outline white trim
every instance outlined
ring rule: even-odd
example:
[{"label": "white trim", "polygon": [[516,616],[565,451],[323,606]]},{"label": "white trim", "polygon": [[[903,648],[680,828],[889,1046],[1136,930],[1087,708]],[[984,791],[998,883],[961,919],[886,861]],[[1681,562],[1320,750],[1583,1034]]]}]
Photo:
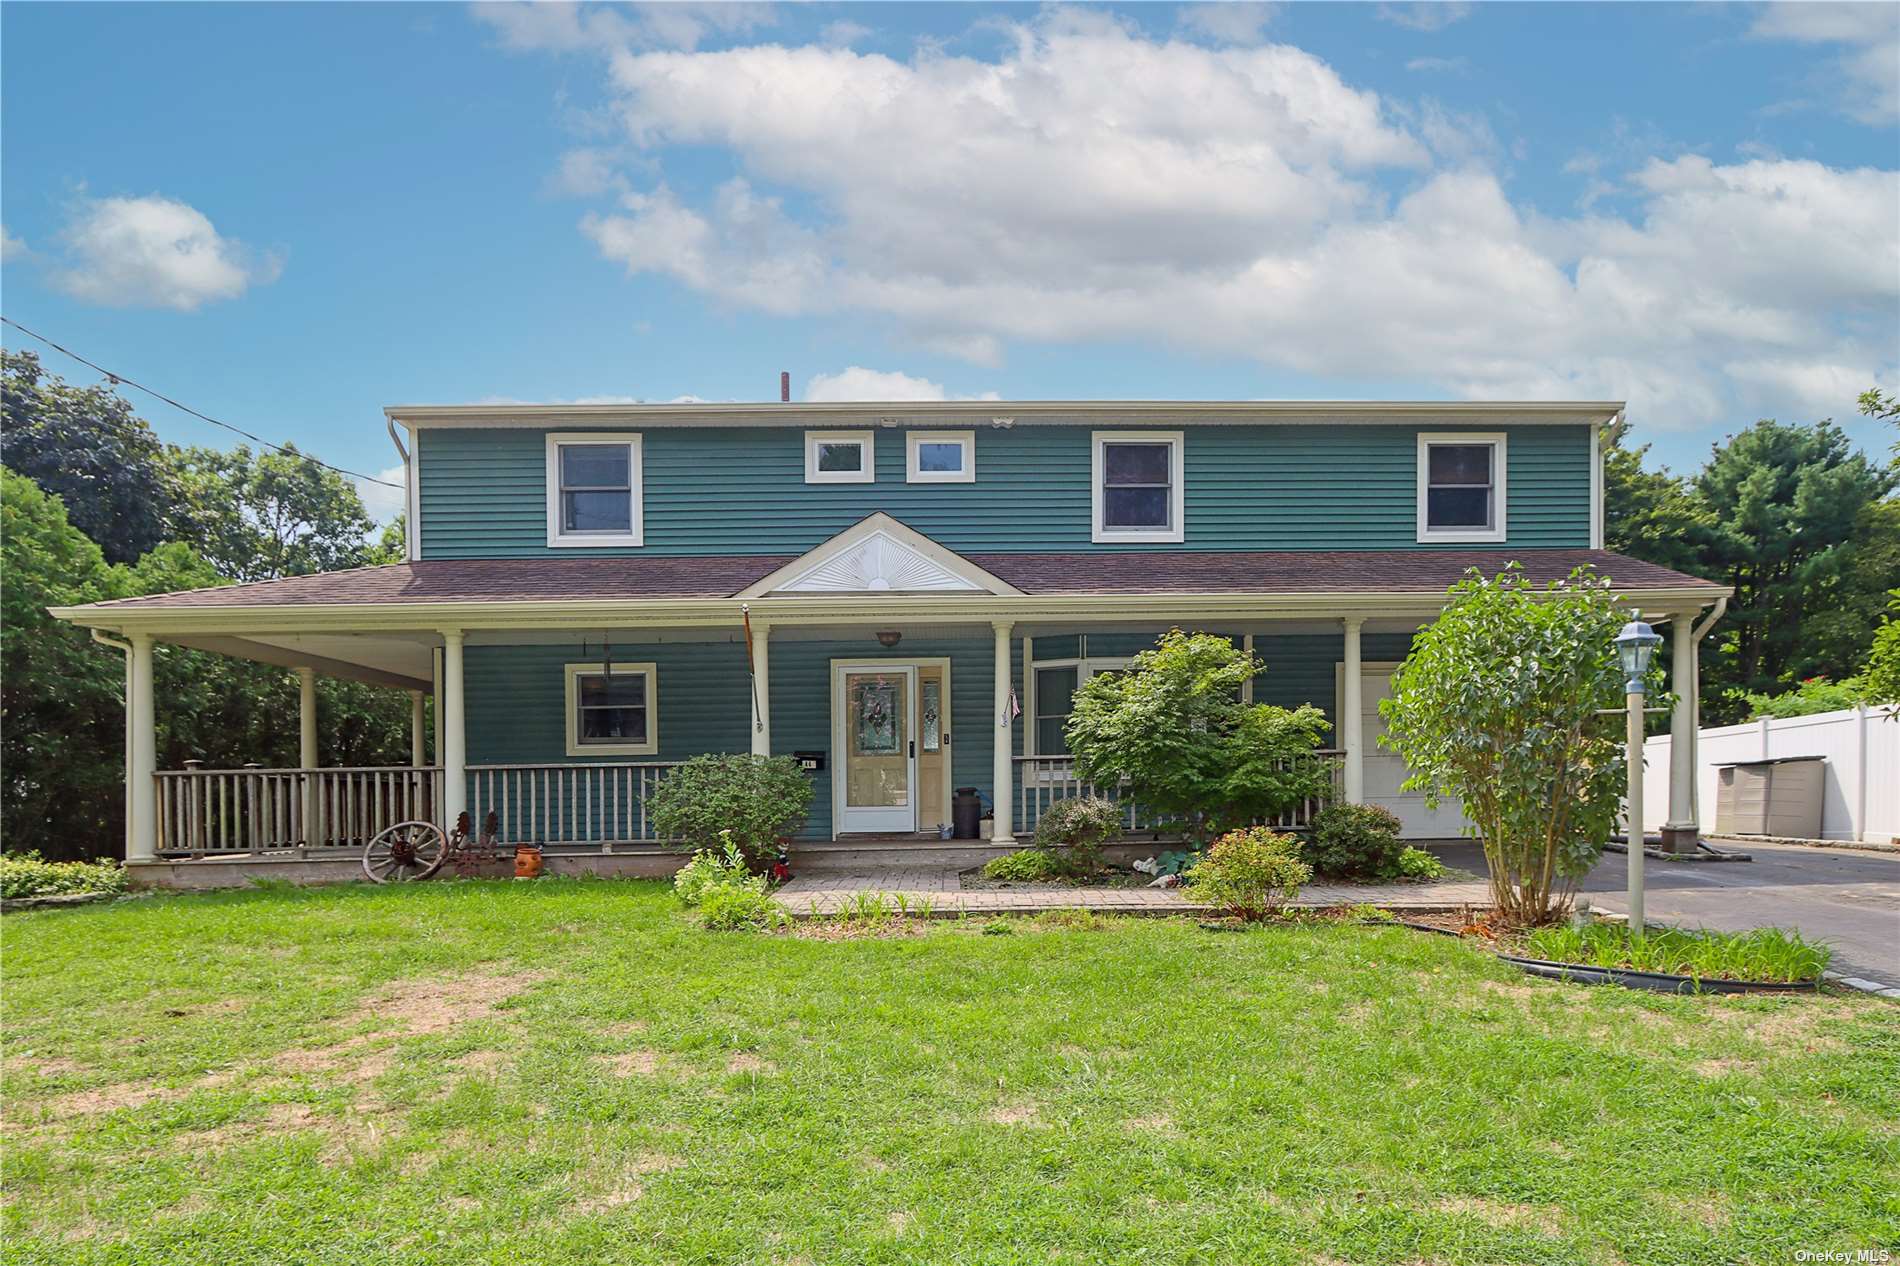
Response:
[{"label": "white trim", "polygon": [[[780,595],[804,601],[840,596],[840,591],[813,589],[801,594],[797,587],[834,562],[844,558],[875,537],[883,537],[897,546],[915,553],[960,583],[956,589],[993,596],[1023,596],[1020,590],[881,511],[872,514],[739,592],[734,598],[744,600]],[[944,592],[950,587],[939,585],[923,591],[887,590],[878,592]]]},{"label": "white trim", "polygon": [[615,677],[642,675],[646,678],[644,691],[646,718],[646,740],[638,743],[582,743],[579,736],[578,713],[578,679],[582,676],[603,674],[603,664],[595,663],[565,663],[565,749],[568,757],[653,755],[658,753],[658,698],[656,665],[651,662],[629,663],[613,662],[611,675]]},{"label": "white trim", "polygon": [[[1417,436],[1416,459],[1417,472],[1416,521],[1418,543],[1503,543],[1507,538],[1507,434],[1502,432],[1421,432]],[[1432,445],[1482,445],[1492,445],[1492,526],[1487,529],[1431,529],[1428,524],[1429,450]]]},{"label": "white trim", "polygon": [[[1040,700],[1035,677],[1040,670],[1073,667],[1077,670],[1075,689],[1079,690],[1090,678],[1103,672],[1126,670],[1132,662],[1132,656],[1071,656],[1048,659],[1035,659],[1031,657],[1033,650],[1030,639],[1025,638],[1024,664],[1023,719],[1025,723],[1024,756],[1052,756],[1061,754],[1041,752],[1037,733],[1041,717],[1039,711]],[[1048,771],[1038,771],[1038,777],[1044,781],[1058,780],[1062,776]],[[1086,652],[1086,633],[1079,635]]]},{"label": "white trim", "polygon": [[1591,435],[1590,472],[1591,476],[1589,538],[1590,549],[1604,549],[1606,514],[1605,458],[1602,442],[1602,427],[1592,427]]},{"label": "white trim", "polygon": [[[870,430],[807,430],[804,437],[805,484],[850,484],[875,482],[874,432]],[[861,445],[861,469],[854,471],[822,471],[818,469],[817,452],[819,444],[844,444],[855,443]]]},{"label": "white trim", "polygon": [[[853,826],[853,832],[915,832],[918,828],[918,803],[920,795],[918,752],[918,661],[907,659],[866,660],[832,659],[831,663],[832,775],[831,825],[833,840],[844,833],[846,766],[849,758],[844,685],[847,676],[854,673],[903,674],[906,679],[906,735],[908,744],[907,807],[855,810],[859,813],[883,813],[898,821],[896,825]],[[954,778],[946,761],[945,788]],[[900,812],[908,812],[909,826],[901,825]],[[947,671],[945,708],[949,707]]]},{"label": "white trim", "polygon": [[[974,483],[976,478],[975,432],[971,430],[951,431],[925,431],[914,430],[906,432],[906,483]],[[963,456],[961,469],[954,472],[926,472],[919,469],[919,446],[925,443],[953,443],[960,444]]]},{"label": "white trim", "polygon": [[[1184,543],[1184,515],[1185,455],[1184,432],[1178,431],[1094,431],[1091,438],[1091,543]],[[1104,524],[1104,446],[1113,443],[1164,443],[1170,445],[1170,491],[1169,524],[1165,529],[1109,529]]]},{"label": "white trim", "polygon": [[[545,438],[546,472],[547,545],[552,548],[641,546],[643,542],[643,437],[638,433],[575,432],[549,432]],[[562,445],[602,445],[625,444],[629,451],[629,531],[624,533],[565,533],[561,527],[561,491],[560,450]]]}]

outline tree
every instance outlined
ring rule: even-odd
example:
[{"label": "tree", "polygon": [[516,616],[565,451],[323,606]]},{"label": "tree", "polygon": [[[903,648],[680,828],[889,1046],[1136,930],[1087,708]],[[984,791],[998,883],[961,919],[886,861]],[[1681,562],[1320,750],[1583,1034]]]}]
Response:
[{"label": "tree", "polygon": [[180,502],[178,516],[189,537],[220,574],[239,581],[252,581],[360,566],[373,556],[369,536],[376,526],[364,510],[358,491],[348,479],[303,457],[291,444],[282,452],[254,452],[244,444],[229,452],[200,447],[172,449],[171,467]]},{"label": "tree", "polygon": [[1330,766],[1308,757],[1330,728],[1321,711],[1308,704],[1294,710],[1242,703],[1242,686],[1265,666],[1224,637],[1173,629],[1152,648],[1135,656],[1127,672],[1095,675],[1078,690],[1065,734],[1080,778],[1099,787],[1114,787],[1126,779],[1137,802],[1201,843],[1227,831],[1276,816],[1331,791]]},{"label": "tree", "polygon": [[1875,633],[1862,683],[1868,702],[1877,704],[1900,705],[1900,587],[1890,591],[1888,614]]},{"label": "tree", "polygon": [[1650,446],[1631,447],[1626,442],[1630,425],[1624,419],[1605,426],[1601,440],[1604,470],[1605,544],[1609,550],[1690,574],[1699,574],[1704,564],[1702,552],[1712,534],[1713,518],[1691,481],[1675,476],[1666,469],[1651,471],[1643,465]]},{"label": "tree", "polygon": [[125,399],[105,386],[75,387],[44,371],[35,352],[0,351],[0,449],[6,465],[62,500],[68,520],[101,547],[106,562],[128,563],[164,539],[173,502],[162,444]]},{"label": "tree", "polygon": [[1459,800],[1485,850],[1494,904],[1508,920],[1528,925],[1546,923],[1567,909],[1576,882],[1594,865],[1614,826],[1625,786],[1622,716],[1623,682],[1612,643],[1625,619],[1607,580],[1586,569],[1539,589],[1515,565],[1491,579],[1474,572],[1450,589],[1450,600],[1439,618],[1415,635],[1410,655],[1393,676],[1393,695],[1379,704],[1389,730],[1382,743],[1400,754],[1412,771],[1404,787],[1423,791],[1433,807],[1442,798]]},{"label": "tree", "polygon": [[1704,552],[1707,573],[1737,590],[1713,652],[1704,659],[1710,721],[1733,719],[1732,692],[1768,694],[1809,676],[1847,677],[1856,670],[1878,615],[1878,596],[1890,582],[1867,574],[1900,533],[1900,522],[1873,508],[1892,485],[1892,478],[1854,450],[1844,432],[1830,422],[1794,427],[1765,419],[1716,447],[1695,486],[1714,518]]}]

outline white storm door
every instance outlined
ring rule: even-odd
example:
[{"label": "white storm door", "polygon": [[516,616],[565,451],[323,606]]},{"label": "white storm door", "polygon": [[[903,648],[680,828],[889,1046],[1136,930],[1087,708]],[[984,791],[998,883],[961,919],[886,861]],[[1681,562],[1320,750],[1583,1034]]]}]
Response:
[{"label": "white storm door", "polygon": [[916,831],[918,790],[915,717],[917,682],[915,666],[881,663],[834,666],[834,750],[839,753],[838,771],[834,786],[837,833],[911,833]]},{"label": "white storm door", "polygon": [[1392,669],[1367,667],[1363,670],[1361,731],[1365,750],[1363,760],[1365,802],[1386,808],[1400,818],[1405,839],[1455,839],[1465,837],[1468,821],[1456,801],[1440,800],[1437,810],[1426,808],[1424,793],[1400,790],[1410,771],[1400,756],[1379,744],[1387,729],[1378,702],[1391,696]]}]

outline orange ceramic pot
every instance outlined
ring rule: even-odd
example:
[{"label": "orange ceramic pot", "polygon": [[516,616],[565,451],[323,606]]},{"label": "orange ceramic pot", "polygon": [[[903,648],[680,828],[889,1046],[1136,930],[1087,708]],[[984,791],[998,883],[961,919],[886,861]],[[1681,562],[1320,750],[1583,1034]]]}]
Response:
[{"label": "orange ceramic pot", "polygon": [[515,851],[515,878],[538,878],[543,872],[543,856],[539,847],[528,844],[519,844]]}]

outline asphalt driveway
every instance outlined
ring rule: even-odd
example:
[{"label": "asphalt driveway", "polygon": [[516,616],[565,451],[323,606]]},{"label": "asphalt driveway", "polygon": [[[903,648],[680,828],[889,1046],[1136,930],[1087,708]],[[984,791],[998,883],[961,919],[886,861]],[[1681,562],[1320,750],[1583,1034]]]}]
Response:
[{"label": "asphalt driveway", "polygon": [[[1712,840],[1714,847],[1750,852],[1756,860],[1748,863],[1676,863],[1645,859],[1646,912],[1652,920],[1732,931],[1770,925],[1792,927],[1835,948],[1834,970],[1900,987],[1900,854]],[[1626,912],[1626,857],[1609,852],[1585,880],[1584,890],[1592,903],[1620,913]],[[1460,844],[1433,849],[1451,864],[1484,874],[1482,854],[1476,845]]]}]

